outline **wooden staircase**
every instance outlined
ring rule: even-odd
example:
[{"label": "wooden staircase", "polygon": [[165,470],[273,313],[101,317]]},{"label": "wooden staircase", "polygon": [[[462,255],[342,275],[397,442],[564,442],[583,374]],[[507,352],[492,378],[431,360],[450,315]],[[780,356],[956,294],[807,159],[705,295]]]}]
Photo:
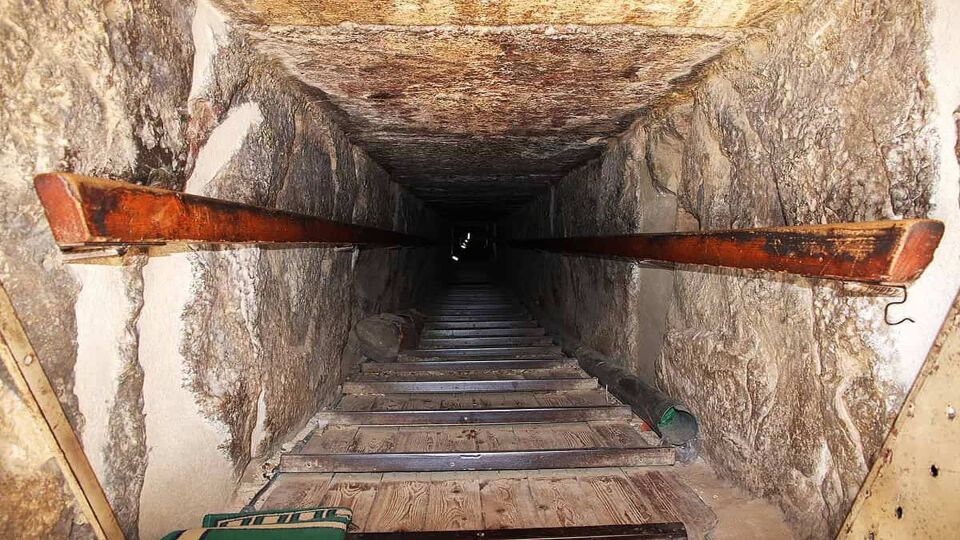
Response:
[{"label": "wooden staircase", "polygon": [[[394,363],[367,362],[342,386],[343,396],[334,409],[320,414],[320,428],[302,444],[281,458],[280,472],[258,505],[263,508],[285,508],[314,504],[351,506],[361,531],[430,531],[514,529],[603,525],[608,529],[587,536],[602,538],[686,538],[680,522],[700,520],[712,514],[692,491],[654,468],[674,465],[675,450],[661,445],[654,432],[642,430],[643,423],[560,350],[516,300],[488,281],[454,284],[425,310],[427,321],[416,350],[407,351]],[[614,525],[632,526],[631,535],[648,523],[647,536],[615,536]]]}]

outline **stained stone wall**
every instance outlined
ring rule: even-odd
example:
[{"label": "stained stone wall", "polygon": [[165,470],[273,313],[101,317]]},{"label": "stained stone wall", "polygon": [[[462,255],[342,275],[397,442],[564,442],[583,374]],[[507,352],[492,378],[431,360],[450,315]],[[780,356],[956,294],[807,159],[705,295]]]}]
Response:
[{"label": "stained stone wall", "polygon": [[[702,417],[704,456],[725,476],[781,505],[801,537],[822,538],[831,535],[839,526],[944,315],[959,265],[951,225],[957,217],[955,131],[940,118],[956,109],[956,91],[934,87],[952,52],[931,39],[931,28],[957,13],[945,3],[907,3],[881,0],[819,1],[719,59],[686,100],[652,112],[609,145],[603,157],[570,173],[562,182],[504,225],[514,238],[728,228],[932,216],[948,220],[948,233],[932,267],[914,288],[921,297],[890,316],[912,315],[919,322],[891,328],[883,323],[885,299],[873,297],[856,288],[822,281],[713,269],[658,270],[626,262],[518,251],[507,252],[507,265],[522,296],[593,347],[615,358],[685,402]],[[929,291],[931,280],[942,293]]]},{"label": "stained stone wall", "polygon": [[[0,0],[0,38],[6,54],[0,68],[0,196],[3,210],[0,237],[0,279],[10,293],[47,372],[129,538],[155,538],[173,528],[195,524],[203,513],[232,508],[231,495],[246,464],[270,452],[332,398],[341,379],[340,354],[350,325],[361,316],[413,305],[433,272],[432,250],[372,250],[221,248],[159,248],[122,258],[66,265],[53,242],[30,182],[33,173],[65,169],[418,234],[432,234],[436,223],[416,200],[391,181],[388,174],[349,141],[325,109],[322,99],[286,77],[278,67],[252,52],[243,35],[207,4],[143,0],[102,5],[97,2],[27,2]],[[4,379],[0,395],[0,532],[12,526],[24,537],[89,537],[53,463],[38,445],[19,398]]]}]

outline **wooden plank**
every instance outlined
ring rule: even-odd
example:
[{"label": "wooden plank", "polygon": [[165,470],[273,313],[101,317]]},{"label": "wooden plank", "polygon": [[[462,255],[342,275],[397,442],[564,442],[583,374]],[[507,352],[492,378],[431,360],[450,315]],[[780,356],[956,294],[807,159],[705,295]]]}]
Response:
[{"label": "wooden plank", "polygon": [[915,219],[909,220],[830,224],[683,233],[666,233],[595,237],[576,237],[512,241],[514,247],[555,251],[565,253],[618,257],[669,263],[704,265],[788,273],[812,277],[847,280],[883,284],[901,284],[910,282],[920,275],[930,262],[943,234],[943,223],[936,220]]},{"label": "wooden plank", "polygon": [[338,410],[357,411],[369,411],[374,409],[376,404],[377,399],[377,395],[344,395],[337,404],[336,409]]},{"label": "wooden plank", "polygon": [[484,528],[489,530],[502,529],[514,529],[524,527],[540,527],[544,524],[539,520],[537,507],[530,489],[530,483],[526,476],[511,472],[490,471],[477,473],[480,484],[480,493]]},{"label": "wooden plank", "polygon": [[[521,441],[525,442],[526,448],[539,449],[589,448],[608,447],[604,440],[591,430],[589,425],[585,423],[557,423],[553,424],[527,424],[514,426],[514,430]],[[648,446],[644,443],[638,446],[643,447]]]},{"label": "wooden plank", "polygon": [[470,360],[466,361],[454,360],[447,360],[393,363],[365,362],[361,364],[361,371],[367,373],[392,372],[437,371],[441,370],[448,371],[475,370],[480,369],[539,369],[561,367],[578,367],[576,360],[568,358],[560,358],[556,359],[544,359]]},{"label": "wooden plank", "polygon": [[461,453],[454,452],[317,454],[286,454],[281,457],[280,470],[284,472],[391,472],[436,471],[520,470],[531,469],[599,467],[633,467],[659,465],[672,465],[675,460],[674,449],[665,447],[643,447],[639,448],[590,448]]},{"label": "wooden plank", "polygon": [[434,371],[417,371],[408,373],[403,371],[375,372],[364,372],[354,377],[351,381],[360,382],[440,381],[455,378],[462,381],[479,380],[534,380],[580,378],[589,378],[587,374],[577,366],[567,364],[553,367],[529,369],[504,369],[482,368],[470,370],[459,370],[452,373],[448,370]]},{"label": "wooden plank", "polygon": [[648,444],[646,440],[637,427],[625,422],[620,421],[618,422],[590,422],[591,429],[604,441],[611,446],[635,446]]},{"label": "wooden plank", "polygon": [[122,540],[124,535],[99,481],[67,417],[32,345],[5,289],[0,285],[0,356],[20,397],[37,421],[38,429],[43,435],[82,513],[99,539]]},{"label": "wooden plank", "polygon": [[475,473],[464,477],[463,473],[429,473],[426,477],[429,481],[427,509],[424,530],[431,531],[445,531],[474,530],[483,529],[479,483]]},{"label": "wooden plank", "polygon": [[348,534],[349,540],[586,540],[590,539],[601,540],[683,540],[688,537],[682,523],[650,523],[648,524],[632,525],[536,528],[464,531],[420,531],[412,533],[370,533]]},{"label": "wooden plank", "polygon": [[302,451],[310,453],[338,453],[350,451],[359,430],[358,426],[331,425],[327,425],[320,431],[311,436],[304,446]]},{"label": "wooden plank", "polygon": [[34,183],[55,240],[63,248],[125,244],[143,245],[184,242],[221,243],[290,243],[412,245],[428,243],[425,239],[391,231],[336,222],[313,216],[253,206],[166,190],[66,173],[52,173],[35,176]]},{"label": "wooden plank", "polygon": [[532,495],[537,502],[537,508],[540,521],[549,527],[570,527],[580,525],[587,520],[589,510],[584,507],[583,498],[577,477],[569,471],[539,471],[530,475],[530,487]]},{"label": "wooden plank", "polygon": [[[343,507],[350,508],[353,513],[352,524],[360,531],[367,530],[367,524],[383,475],[378,473],[372,474],[356,474],[342,473],[333,475],[333,478],[318,506],[331,507]],[[296,508],[299,506],[289,506],[286,508]]]},{"label": "wooden plank", "polygon": [[519,320],[515,321],[509,320],[502,320],[480,321],[468,320],[466,321],[447,321],[425,322],[424,330],[428,331],[433,330],[472,329],[516,328],[538,328],[540,324],[533,320]]},{"label": "wooden plank", "polygon": [[415,473],[390,473],[384,474],[377,490],[377,494],[365,525],[365,531],[381,531],[385,532],[400,531],[423,531],[425,523],[429,493],[429,483],[423,480],[422,476]]},{"label": "wooden plank", "polygon": [[593,505],[601,516],[602,523],[619,524],[635,524],[655,521],[652,516],[644,512],[634,504],[631,495],[634,488],[629,480],[620,469],[600,469],[585,471],[579,477],[580,484],[585,490],[585,497],[597,503]]},{"label": "wooden plank", "polygon": [[343,384],[343,392],[347,394],[372,394],[436,392],[441,393],[527,391],[546,391],[587,389],[596,387],[596,379],[588,378],[571,378],[567,379],[523,380],[493,380],[461,381],[457,380],[437,381],[372,382],[348,381]]},{"label": "wooden plank", "polygon": [[873,538],[956,538],[960,532],[960,441],[960,420],[956,417],[960,402],[957,387],[960,380],[960,295],[958,295],[939,332],[863,485],[837,537],[847,539]]},{"label": "wooden plank", "polygon": [[[581,389],[582,390],[524,392],[433,393],[369,394],[360,396],[376,398],[376,403],[372,411],[427,410],[472,409],[544,408],[573,406],[582,407],[620,405],[618,401],[614,399],[608,401],[603,390],[599,388]],[[418,405],[411,409],[410,404]]]},{"label": "wooden plank", "polygon": [[258,510],[276,510],[322,506],[324,498],[331,483],[334,475],[330,473],[279,473],[273,480],[257,506]]},{"label": "wooden plank", "polygon": [[682,521],[693,538],[709,538],[709,534],[717,523],[717,517],[714,513],[694,491],[678,480],[670,473],[637,469],[623,471],[634,487],[631,496],[637,506],[652,515],[652,519],[666,521]]},{"label": "wooden plank", "polygon": [[485,314],[477,314],[473,315],[427,315],[425,318],[425,324],[432,325],[470,322],[511,323],[534,322],[530,316],[525,314],[517,315]]},{"label": "wooden plank", "polygon": [[428,410],[374,411],[323,411],[317,415],[321,420],[334,424],[375,425],[400,425],[423,424],[433,425],[452,424],[489,424],[522,423],[575,422],[616,420],[626,421],[632,417],[631,408],[624,406],[601,406],[596,407],[513,408],[509,409],[462,409]]},{"label": "wooden plank", "polygon": [[401,356],[417,361],[421,361],[431,358],[468,357],[491,357],[524,358],[550,358],[562,355],[561,347],[557,346],[544,346],[539,346],[470,347],[452,348],[444,348],[424,350],[420,349],[409,351]]},{"label": "wooden plank", "polygon": [[506,424],[502,425],[495,425],[489,426],[477,432],[476,441],[478,451],[488,452],[495,451],[510,451],[523,449],[525,443],[520,440],[515,431],[513,425]]},{"label": "wooden plank", "polygon": [[[396,447],[396,440],[399,430],[397,427],[389,426],[385,427],[379,426],[359,426],[356,437],[348,451],[350,453],[381,453],[392,452]],[[329,454],[334,452],[327,451]]]},{"label": "wooden plank", "polygon": [[426,330],[421,333],[421,338],[464,337],[486,337],[509,336],[534,336],[545,335],[545,328],[478,328],[476,329],[457,329],[435,330]]},{"label": "wooden plank", "polygon": [[421,337],[417,345],[418,349],[433,349],[479,347],[492,346],[504,347],[527,346],[547,346],[553,344],[551,338],[544,336],[508,336],[504,337],[466,337],[444,338],[427,338]]}]

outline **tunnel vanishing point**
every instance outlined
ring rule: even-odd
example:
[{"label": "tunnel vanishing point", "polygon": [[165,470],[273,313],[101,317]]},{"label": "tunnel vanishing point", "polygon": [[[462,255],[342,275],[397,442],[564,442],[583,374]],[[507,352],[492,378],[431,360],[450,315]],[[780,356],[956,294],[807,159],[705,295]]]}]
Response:
[{"label": "tunnel vanishing point", "polygon": [[192,538],[511,539],[951,539],[960,531],[960,393],[960,34],[960,5],[954,0],[200,0],[0,1],[0,164],[3,207],[0,270],[0,533],[3,538],[126,539]]}]

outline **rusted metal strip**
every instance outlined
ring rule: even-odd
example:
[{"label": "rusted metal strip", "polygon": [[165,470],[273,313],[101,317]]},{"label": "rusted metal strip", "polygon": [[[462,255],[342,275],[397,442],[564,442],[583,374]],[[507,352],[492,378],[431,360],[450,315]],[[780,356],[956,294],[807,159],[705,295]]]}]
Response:
[{"label": "rusted metal strip", "polygon": [[684,233],[644,234],[615,236],[514,240],[511,245],[515,247],[588,255],[629,258],[667,263],[702,265],[791,273],[804,276],[882,284],[904,284],[917,278],[930,262],[944,232],[944,224],[938,220],[915,219],[910,220],[831,224]]},{"label": "rusted metal strip", "polygon": [[367,533],[347,533],[347,540],[684,540],[688,538],[684,524],[678,522],[613,525],[537,528],[455,531],[380,532]]},{"label": "rusted metal strip", "polygon": [[436,425],[557,423],[597,421],[624,421],[632,419],[632,409],[627,406],[610,405],[610,406],[576,407],[504,408],[382,411],[323,411],[317,415],[317,419],[336,425]]},{"label": "rusted metal strip", "polygon": [[477,452],[473,453],[445,452],[421,453],[352,453],[330,454],[285,454],[281,456],[280,472],[406,472],[516,470],[617,467],[664,466],[674,465],[676,457],[675,449],[666,447],[626,447],[622,448],[590,448]]},{"label": "rusted metal strip", "polygon": [[343,394],[430,393],[494,392],[537,391],[557,391],[591,389],[597,387],[596,379],[590,378],[565,378],[563,379],[535,379],[481,380],[469,381],[459,380],[437,381],[409,381],[375,382],[348,381],[343,383]]},{"label": "rusted metal strip", "polygon": [[397,232],[336,222],[313,216],[254,206],[121,182],[64,173],[52,173],[35,176],[34,183],[55,239],[62,249],[90,246],[121,245],[150,245],[172,243],[280,243],[353,245],[417,245],[430,243],[426,239]]},{"label": "rusted metal strip", "polygon": [[577,361],[571,358],[558,358],[556,359],[519,359],[497,360],[470,360],[466,361],[452,360],[425,361],[421,362],[384,363],[369,361],[361,364],[361,371],[365,373],[434,371],[450,371],[496,369],[543,369],[567,367],[578,367]]}]

